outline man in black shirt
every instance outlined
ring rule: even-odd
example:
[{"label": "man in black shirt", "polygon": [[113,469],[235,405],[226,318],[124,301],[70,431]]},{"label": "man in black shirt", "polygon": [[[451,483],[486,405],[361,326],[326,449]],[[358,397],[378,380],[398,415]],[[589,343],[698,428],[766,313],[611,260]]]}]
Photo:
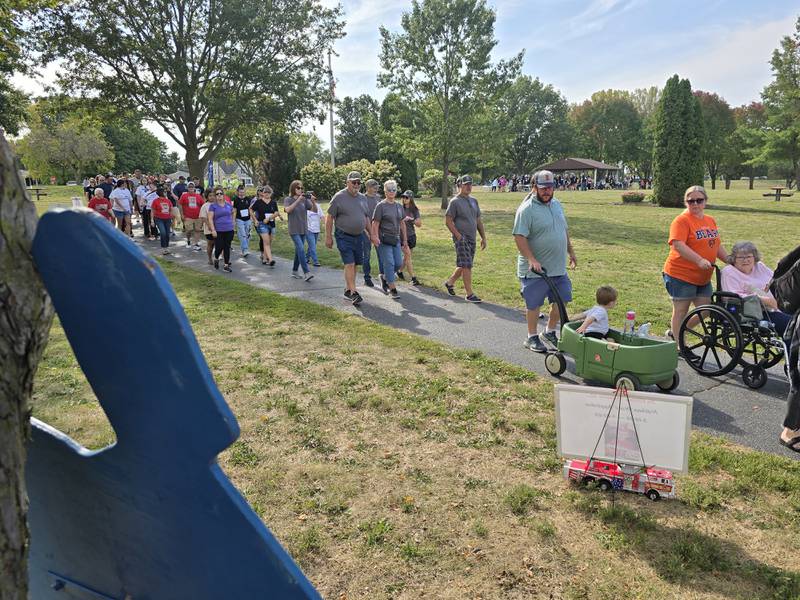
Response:
[{"label": "man in black shirt", "polygon": [[237,188],[237,194],[233,199],[233,205],[235,213],[237,233],[239,239],[242,257],[246,257],[249,253],[250,224],[250,206],[253,198],[246,196],[246,187],[240,184]]}]

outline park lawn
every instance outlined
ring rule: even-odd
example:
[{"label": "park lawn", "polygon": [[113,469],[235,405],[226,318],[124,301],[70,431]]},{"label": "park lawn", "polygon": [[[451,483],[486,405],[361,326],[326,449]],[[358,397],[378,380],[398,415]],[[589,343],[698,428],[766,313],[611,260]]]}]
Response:
[{"label": "park lawn", "polygon": [[[678,477],[679,500],[654,503],[638,495],[618,493],[615,505],[600,491],[573,487],[563,480],[556,451],[551,380],[474,352],[453,349],[324,307],[162,262],[194,329],[215,378],[241,425],[241,437],[218,458],[221,466],[326,598],[738,598],[800,598],[800,553],[796,552],[796,532],[800,524],[800,463],[735,446],[708,435],[693,433],[689,475]],[[74,359],[61,327],[56,321],[34,384],[33,414],[95,449],[113,441],[113,433]],[[207,315],[229,315],[227,328]]]}]

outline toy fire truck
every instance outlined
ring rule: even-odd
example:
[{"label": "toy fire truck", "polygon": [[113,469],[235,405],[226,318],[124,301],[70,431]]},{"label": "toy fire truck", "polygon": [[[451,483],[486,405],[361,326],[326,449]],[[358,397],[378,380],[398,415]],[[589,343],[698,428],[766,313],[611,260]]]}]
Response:
[{"label": "toy fire truck", "polygon": [[654,468],[646,468],[639,465],[618,464],[596,460],[567,460],[564,466],[564,474],[565,478],[582,484],[595,483],[600,490],[607,491],[611,489],[629,491],[644,494],[650,499],[655,501],[662,497],[669,498],[675,498],[675,485],[671,471]]}]

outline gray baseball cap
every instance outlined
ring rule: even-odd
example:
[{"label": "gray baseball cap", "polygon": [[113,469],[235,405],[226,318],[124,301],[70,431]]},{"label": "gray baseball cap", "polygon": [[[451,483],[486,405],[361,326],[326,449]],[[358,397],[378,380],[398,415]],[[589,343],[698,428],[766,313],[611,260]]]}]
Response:
[{"label": "gray baseball cap", "polygon": [[368,188],[372,187],[376,187],[380,184],[374,179],[368,179],[365,183],[365,187]]},{"label": "gray baseball cap", "polygon": [[554,176],[552,172],[545,170],[543,170],[536,173],[534,178],[536,187],[553,187],[555,184],[554,180]]},{"label": "gray baseball cap", "polygon": [[407,191],[403,192],[402,196],[412,198],[414,197],[414,194],[412,190],[405,190]]},{"label": "gray baseball cap", "polygon": [[462,184],[460,185],[467,184],[471,184],[473,183],[472,179],[470,175],[464,175],[459,178],[457,183]]},{"label": "gray baseball cap", "polygon": [[348,181],[352,181],[361,180],[361,173],[357,171],[352,171],[348,173],[347,179]]}]

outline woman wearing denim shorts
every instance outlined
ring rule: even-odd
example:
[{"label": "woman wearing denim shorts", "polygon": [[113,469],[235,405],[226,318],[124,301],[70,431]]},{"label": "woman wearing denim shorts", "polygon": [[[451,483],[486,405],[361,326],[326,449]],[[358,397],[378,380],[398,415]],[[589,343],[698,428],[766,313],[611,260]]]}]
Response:
[{"label": "woman wearing denim shorts", "polygon": [[692,304],[696,306],[710,303],[712,290],[710,282],[713,272],[713,265],[717,258],[727,263],[728,254],[723,246],[715,220],[703,212],[708,198],[705,189],[701,186],[690,186],[684,194],[685,210],[674,219],[670,227],[669,238],[670,251],[663,269],[663,279],[673,306],[670,330],[666,331],[669,337],[676,336],[682,323]]}]

